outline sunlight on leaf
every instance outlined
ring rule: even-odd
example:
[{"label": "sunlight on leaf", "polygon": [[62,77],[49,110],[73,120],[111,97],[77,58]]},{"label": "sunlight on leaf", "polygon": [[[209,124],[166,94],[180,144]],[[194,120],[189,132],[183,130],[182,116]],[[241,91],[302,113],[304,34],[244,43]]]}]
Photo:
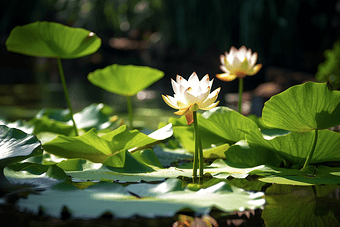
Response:
[{"label": "sunlight on leaf", "polygon": [[[296,132],[292,132],[284,135],[268,137],[264,138],[260,131],[255,131],[246,136],[248,143],[251,143],[263,146],[275,152],[280,156],[288,160],[294,164],[302,165],[304,162],[312,145],[314,134],[313,132],[308,132],[302,133]],[[311,163],[316,163],[332,161],[340,161],[340,155],[339,151],[340,147],[340,134],[333,131],[327,130],[319,130],[318,142],[314,154],[312,158]]]},{"label": "sunlight on leaf", "polygon": [[[152,146],[157,140],[150,137],[138,131],[139,130],[128,131],[124,125],[113,131],[100,136],[97,133],[95,129],[93,129],[83,135],[76,137],[69,137],[60,135],[51,141],[43,144],[43,148],[48,152],[61,157],[70,158],[80,158],[89,160],[93,162],[101,163],[105,161],[106,165],[113,167],[121,168],[125,166],[125,149],[132,149],[135,151],[144,149],[148,146]],[[169,126],[165,126],[165,130],[161,129],[157,130],[154,135],[156,135],[160,138],[166,138],[172,134]]]},{"label": "sunlight on leaf", "polygon": [[42,150],[40,141],[33,135],[27,134],[20,130],[13,128],[9,128],[3,125],[0,125],[0,168],[12,163],[21,161],[31,156],[42,155]]},{"label": "sunlight on leaf", "polygon": [[[39,211],[39,205],[43,207],[46,214],[55,217],[60,217],[60,213],[63,207],[67,206],[72,218],[78,218],[87,219],[96,218],[108,211],[112,213],[117,218],[130,218],[136,215],[149,218],[162,217],[171,217],[184,208],[188,208],[201,215],[208,213],[213,208],[226,212],[248,209],[254,209],[262,206],[266,202],[262,197],[264,193],[250,193],[238,188],[233,187],[231,192],[230,187],[226,182],[220,182],[210,187],[196,191],[191,191],[189,188],[181,187],[182,181],[175,179],[171,179],[159,184],[136,184],[125,187],[115,183],[101,183],[90,186],[82,190],[76,189],[74,186],[64,183],[54,186],[53,189],[44,191],[39,195],[31,195],[26,199],[21,199],[17,204],[20,210],[27,209],[36,213]],[[142,198],[136,197],[129,193],[132,192]]]},{"label": "sunlight on leaf", "polygon": [[11,32],[6,42],[7,50],[13,52],[31,56],[59,58],[66,59],[77,58],[91,54],[97,51],[101,45],[101,39],[94,33],[81,28],[73,28],[58,23],[50,22],[40,22],[39,21],[27,25],[15,27]]},{"label": "sunlight on leaf", "polygon": [[339,125],[340,125],[340,91],[330,91],[327,87],[326,83],[320,83],[308,82],[301,85],[294,86],[279,94],[272,97],[269,101],[265,103],[263,111],[263,119],[264,123],[272,127],[293,131],[305,132],[317,129],[325,129]]},{"label": "sunlight on leaf", "polygon": [[143,90],[160,79],[164,76],[164,72],[148,67],[144,66],[124,65],[120,65],[114,64],[107,67],[103,69],[99,69],[93,72],[88,75],[88,80],[93,84],[107,91],[117,94],[127,96],[132,96]]}]

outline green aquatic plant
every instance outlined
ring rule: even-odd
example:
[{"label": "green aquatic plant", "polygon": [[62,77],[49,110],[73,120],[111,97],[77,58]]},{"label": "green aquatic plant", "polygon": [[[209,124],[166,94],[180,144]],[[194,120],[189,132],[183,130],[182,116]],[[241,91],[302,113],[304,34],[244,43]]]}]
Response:
[{"label": "green aquatic plant", "polygon": [[131,97],[135,95],[160,79],[164,76],[163,72],[159,70],[144,66],[124,65],[120,65],[114,64],[102,69],[98,69],[88,75],[88,80],[93,84],[107,91],[117,94],[125,96],[127,101],[130,129],[133,129],[133,115],[132,102]]},{"label": "green aquatic plant", "polygon": [[71,119],[73,123],[75,134],[78,135],[78,132],[75,120],[73,118],[73,111],[68,92],[63,69],[61,59],[70,59],[82,57],[93,53],[97,51],[101,45],[101,39],[94,33],[81,28],[72,28],[58,23],[50,22],[40,22],[39,21],[27,25],[15,27],[11,32],[6,42],[7,50],[13,52],[31,56],[40,57],[57,58],[59,72],[67,104],[71,114]]}]

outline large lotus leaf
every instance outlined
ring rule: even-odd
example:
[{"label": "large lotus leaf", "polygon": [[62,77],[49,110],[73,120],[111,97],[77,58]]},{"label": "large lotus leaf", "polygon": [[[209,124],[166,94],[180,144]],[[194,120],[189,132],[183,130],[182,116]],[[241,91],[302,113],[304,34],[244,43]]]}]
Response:
[{"label": "large lotus leaf", "polygon": [[278,156],[275,152],[272,151],[267,148],[257,145],[252,144],[248,144],[246,140],[242,140],[233,145],[225,151],[225,157],[229,165],[236,167],[252,167],[267,164],[267,165],[278,166],[283,162],[282,158]]},{"label": "large lotus leaf", "polygon": [[202,127],[227,140],[234,142],[240,141],[245,139],[245,133],[247,133],[258,130],[258,126],[250,119],[233,110],[226,107],[217,107],[210,110],[204,112],[198,119],[198,124]]},{"label": "large lotus leaf", "polygon": [[293,186],[272,184],[266,191],[266,205],[262,215],[267,227],[303,226],[320,227],[333,227],[340,225],[339,218],[340,204],[339,199],[326,197],[318,192],[335,188],[335,186],[330,187],[328,186],[317,186],[311,187]]},{"label": "large lotus leaf", "polygon": [[73,28],[60,24],[52,22],[40,22],[39,21],[27,25],[15,27],[11,32],[6,42],[6,46],[8,51],[14,52],[26,55],[40,57],[49,57],[66,59],[77,58],[91,54],[97,51],[101,45],[101,39],[94,33],[81,28]]},{"label": "large lotus leaf", "polygon": [[163,72],[149,67],[143,66],[125,65],[121,65],[113,64],[103,69],[99,69],[93,72],[88,75],[88,80],[93,84],[107,91],[121,95],[128,96],[132,96],[143,90],[148,87],[152,84],[160,79],[164,76]]},{"label": "large lotus leaf", "polygon": [[[117,168],[106,167],[105,165],[95,165],[89,166],[82,171],[66,171],[67,175],[71,176],[73,179],[82,180],[109,180],[127,182],[154,181],[161,181],[167,178],[188,177],[192,177],[192,168],[177,168],[173,167],[167,168],[159,168],[156,163],[151,165],[146,162],[142,162],[136,157],[135,159],[141,163],[153,169],[152,173],[144,170],[146,169],[142,169],[138,172],[133,168],[125,168],[125,172]],[[224,160],[218,159],[210,165],[205,167],[204,173],[208,173],[215,177],[215,178],[224,179],[230,176],[239,178],[243,178],[248,177],[249,173],[257,169],[263,169],[265,166],[259,166],[251,168],[239,168],[231,167],[226,164]],[[155,157],[148,157],[147,160],[153,160]],[[131,156],[135,157],[136,153]],[[144,155],[150,155],[150,153]]]},{"label": "large lotus leaf", "polygon": [[[189,151],[194,152],[195,148],[194,137],[194,131],[193,127],[187,125],[185,126],[173,126],[174,136],[178,141],[182,147]],[[199,127],[199,132],[202,144],[203,149],[208,149],[215,145],[224,144],[228,142],[229,141],[225,139],[202,127]]]},{"label": "large lotus leaf", "polygon": [[[225,212],[229,212],[246,209],[252,209],[260,207],[265,203],[262,192],[256,193],[250,193],[238,188],[231,187],[225,182],[221,182],[207,188],[196,191],[181,187],[181,181],[177,179],[170,179],[162,183],[155,185],[141,184],[137,184],[132,187],[124,187],[115,183],[100,183],[81,190],[75,188],[70,185],[57,185],[51,190],[47,190],[38,195],[29,195],[27,199],[18,201],[17,206],[22,210],[26,209],[38,213],[40,205],[47,214],[58,218],[64,206],[66,206],[70,212],[72,218],[90,219],[97,218],[105,212],[111,212],[115,218],[130,218],[137,215],[143,217],[154,218],[162,216],[167,217],[172,217],[178,212],[186,208],[193,210],[199,215],[209,213],[212,208],[216,208]],[[131,195],[129,191],[135,192],[141,198]]]},{"label": "large lotus leaf", "polygon": [[[207,111],[205,111],[202,115],[198,115],[198,120],[199,130],[202,142],[203,148],[211,148],[211,144],[216,145],[224,144],[227,142],[236,142],[245,139],[245,133],[248,133],[252,131],[258,131],[258,127],[255,122],[233,110],[226,107],[217,107]],[[174,135],[180,142],[183,146],[185,148],[192,151],[194,149],[193,134],[193,126],[187,126],[184,116],[179,119],[172,118],[168,121],[173,124],[174,130]]]},{"label": "large lotus leaf", "polygon": [[70,158],[80,158],[89,160],[94,162],[101,163],[110,158],[105,164],[114,167],[123,167],[125,162],[124,155],[118,153],[124,149],[139,150],[159,141],[158,139],[164,139],[172,135],[171,124],[156,131],[157,133],[153,133],[151,137],[140,132],[138,130],[128,131],[124,125],[113,131],[102,136],[98,136],[96,130],[94,129],[78,137],[69,137],[60,135],[51,141],[43,144],[43,148],[48,152],[61,157]]},{"label": "large lotus leaf", "polygon": [[305,132],[317,129],[324,129],[340,125],[340,91],[333,91],[329,90],[326,83],[319,83],[309,82],[301,85],[294,86],[279,94],[274,96],[267,102],[265,104],[263,111],[263,121],[269,126],[292,131]]},{"label": "large lotus leaf", "polygon": [[[313,141],[314,137],[314,132],[308,132],[302,133],[296,132],[292,132],[284,135],[268,137],[264,138],[260,131],[254,131],[246,136],[248,143],[260,145],[276,152],[279,156],[283,157],[293,163],[293,164],[302,165],[305,161],[312,146]],[[311,163],[317,163],[333,161],[340,161],[340,155],[339,151],[340,147],[340,134],[333,131],[327,130],[320,130],[318,134],[318,138],[316,146],[315,151],[311,160]]]},{"label": "large lotus leaf", "polygon": [[40,141],[33,135],[27,134],[20,130],[13,128],[9,128],[3,125],[0,125],[0,169],[11,163],[18,162],[23,160],[31,156],[42,155],[42,150]]},{"label": "large lotus leaf", "polygon": [[[87,163],[85,167],[83,164],[83,171],[66,171],[66,174],[70,176],[75,180],[88,181],[86,180],[97,181],[103,180],[107,181],[130,182],[136,182],[145,181],[149,182],[154,181],[161,181],[167,178],[174,178],[183,177],[188,178],[192,177],[192,168],[177,168],[173,167],[167,168],[160,168],[155,160],[154,154],[150,150],[142,155],[137,152],[132,155],[134,159],[133,162],[130,155],[125,167],[119,168],[108,167],[104,165]],[[292,169],[282,168],[265,165],[261,165],[250,168],[238,168],[229,166],[225,160],[219,159],[214,161],[211,165],[205,166],[204,173],[209,174],[218,179],[225,179],[229,177],[241,179],[244,179],[250,175],[259,177],[259,181],[263,183],[272,183],[296,185],[310,185],[333,184],[340,184],[340,172],[338,168],[324,168],[318,169],[314,175],[310,175],[302,172],[297,169]],[[143,160],[139,159],[143,156]]]}]

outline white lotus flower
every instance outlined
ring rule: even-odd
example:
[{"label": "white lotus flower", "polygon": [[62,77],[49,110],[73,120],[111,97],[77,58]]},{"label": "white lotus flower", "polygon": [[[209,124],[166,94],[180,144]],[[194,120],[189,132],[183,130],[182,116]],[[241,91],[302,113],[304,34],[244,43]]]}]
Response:
[{"label": "white lotus flower", "polygon": [[231,81],[237,78],[243,78],[248,75],[251,76],[257,73],[261,68],[262,64],[255,65],[258,56],[256,52],[252,53],[251,49],[247,49],[244,45],[238,50],[232,46],[229,52],[225,52],[225,55],[220,55],[220,60],[222,65],[220,66],[221,70],[226,73],[218,74],[217,73],[216,77],[224,81]]},{"label": "white lotus flower", "polygon": [[172,79],[171,80],[172,86],[175,93],[174,97],[167,95],[166,96],[162,95],[163,100],[171,107],[175,109],[180,109],[174,114],[181,115],[186,115],[187,123],[190,124],[193,122],[193,111],[197,111],[198,109],[207,110],[211,109],[217,106],[219,102],[215,102],[220,91],[220,88],[215,89],[211,94],[210,90],[212,86],[213,80],[209,81],[209,76],[208,74],[203,77],[200,82],[197,75],[194,71],[188,80],[188,81],[181,77],[182,76],[177,75],[176,82]]}]

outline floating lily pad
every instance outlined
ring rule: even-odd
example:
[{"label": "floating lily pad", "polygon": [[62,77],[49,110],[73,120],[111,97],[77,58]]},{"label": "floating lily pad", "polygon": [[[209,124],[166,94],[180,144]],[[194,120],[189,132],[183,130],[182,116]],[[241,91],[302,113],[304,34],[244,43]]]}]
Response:
[{"label": "floating lily pad", "polygon": [[[21,200],[17,203],[19,209],[26,209],[37,213],[41,205],[46,214],[55,217],[59,217],[64,206],[66,206],[70,212],[72,218],[78,218],[85,219],[96,218],[106,212],[111,212],[115,218],[129,218],[136,215],[144,217],[153,218],[161,216],[167,217],[171,217],[184,208],[188,208],[194,211],[199,215],[209,213],[212,208],[216,208],[223,211],[228,212],[247,209],[252,209],[263,206],[265,202],[262,192],[256,193],[250,193],[238,188],[231,187],[225,182],[221,182],[207,188],[196,191],[181,187],[182,182],[177,179],[170,179],[162,183],[156,185],[138,184],[126,187],[113,183],[101,183],[87,187],[86,189],[80,190],[70,185],[61,184],[54,186],[52,190],[47,190],[38,195],[29,195],[27,199]],[[129,191],[133,192],[141,198],[138,198],[130,194]]]},{"label": "floating lily pad", "polygon": [[319,83],[310,82],[300,85],[294,86],[279,94],[272,97],[269,101],[265,103],[263,111],[263,122],[269,126],[292,131],[305,132],[318,129],[325,129],[339,125],[340,125],[340,91],[333,91],[329,90],[326,83]]},{"label": "floating lily pad", "polygon": [[91,54],[97,51],[101,45],[101,39],[94,33],[81,28],[73,28],[57,23],[43,21],[45,22],[36,22],[22,26],[15,27],[11,32],[6,42],[7,50],[13,52],[31,56],[59,58],[66,59],[77,58]]},{"label": "floating lily pad", "polygon": [[163,72],[146,66],[122,65],[113,64],[103,69],[99,69],[93,72],[88,75],[88,80],[93,84],[107,91],[117,94],[127,96],[132,96],[143,90],[148,87],[152,84],[160,79],[164,76]]},{"label": "floating lily pad", "polygon": [[[121,169],[108,167],[104,165],[95,165],[89,166],[82,171],[66,171],[67,175],[68,175],[75,179],[80,180],[108,180],[128,182],[153,181],[159,181],[163,180],[167,178],[188,177],[192,177],[192,168],[177,168],[173,167],[167,168],[161,168],[156,164],[152,161],[154,158],[153,154],[149,152],[144,155],[147,161],[142,161],[138,159],[140,155],[136,153],[132,155],[139,162],[152,169],[152,171],[146,171],[143,169],[139,170],[135,168],[131,167],[125,168],[123,172]],[[221,179],[225,179],[230,176],[239,178],[243,178],[248,177],[249,173],[257,169],[264,169],[264,165],[251,168],[237,168],[227,165],[225,161],[221,159],[217,159],[210,165],[205,167],[204,173],[208,173],[217,178]]]}]

